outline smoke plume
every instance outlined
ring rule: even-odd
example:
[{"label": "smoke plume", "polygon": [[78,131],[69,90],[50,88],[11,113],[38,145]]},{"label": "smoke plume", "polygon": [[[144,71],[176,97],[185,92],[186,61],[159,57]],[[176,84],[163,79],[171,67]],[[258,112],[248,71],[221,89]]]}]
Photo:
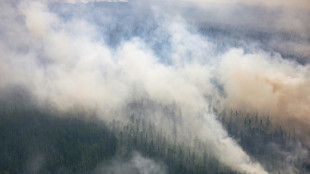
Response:
[{"label": "smoke plume", "polygon": [[100,174],[104,173],[109,174],[121,174],[125,173],[132,174],[130,173],[141,174],[165,174],[166,172],[165,166],[150,159],[144,157],[140,154],[136,152],[135,152],[130,156],[132,156],[130,160],[119,159],[117,158],[114,159],[109,162],[107,162],[96,168],[93,174]]},{"label": "smoke plume", "polygon": [[[9,1],[0,1],[0,63],[1,91],[9,92],[12,87],[20,86],[28,90],[39,106],[51,106],[60,111],[67,111],[81,109],[87,111],[96,111],[98,116],[107,121],[114,119],[127,120],[130,112],[137,112],[127,107],[134,102],[149,101],[147,111],[149,119],[162,129],[172,132],[171,127],[162,123],[171,122],[171,118],[161,111],[156,111],[156,105],[165,106],[174,106],[179,112],[177,121],[178,141],[184,141],[189,138],[198,137],[220,161],[236,170],[252,173],[267,173],[260,164],[252,160],[232,138],[231,139],[209,108],[211,101],[218,101],[217,105],[236,109],[269,114],[274,121],[297,128],[297,134],[305,138],[309,146],[310,86],[308,56],[310,24],[304,22],[309,19],[309,4],[304,0],[282,3],[275,0],[268,4],[257,1],[239,1],[214,3],[210,1],[167,1],[165,6],[160,2],[136,1],[121,3],[113,3],[94,1],[46,1],[42,2],[33,0]],[[199,27],[216,28],[220,35],[211,35],[200,32]],[[276,36],[259,41],[254,40],[262,33]],[[250,31],[259,35],[239,36],[239,31]],[[249,8],[257,9],[257,15],[239,16],[243,13],[251,14]],[[282,41],[289,37],[290,42],[277,45],[278,41]],[[226,26],[232,27],[232,31],[227,31]],[[300,54],[305,61],[300,63]],[[223,11],[216,11],[220,5]],[[256,20],[263,16],[266,20]],[[214,85],[215,80],[221,85]],[[284,19],[295,24],[286,23]],[[282,51],[287,51],[284,57]],[[190,9],[197,10],[191,13]],[[289,51],[288,47],[294,51]]]}]

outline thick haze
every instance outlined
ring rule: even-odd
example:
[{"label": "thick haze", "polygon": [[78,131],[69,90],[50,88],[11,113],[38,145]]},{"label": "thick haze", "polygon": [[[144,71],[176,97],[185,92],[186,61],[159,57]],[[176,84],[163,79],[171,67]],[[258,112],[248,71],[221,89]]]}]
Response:
[{"label": "thick haze", "polygon": [[[168,133],[172,133],[170,122],[177,125],[178,141],[185,141],[194,138],[199,138],[221,162],[237,170],[253,173],[267,173],[260,164],[252,160],[232,138],[230,138],[214,114],[208,109],[210,105],[222,108],[229,108],[270,115],[274,122],[284,124],[291,128],[296,128],[297,135],[304,138],[306,144],[310,146],[310,108],[310,68],[308,64],[310,56],[310,43],[309,2],[304,0],[283,3],[277,0],[263,2],[259,1],[216,1],[209,0],[183,1],[152,1],[135,0],[127,2],[63,1],[5,0],[0,2],[0,70],[2,99],[13,88],[18,87],[27,90],[39,106],[51,106],[61,111],[68,111],[75,109],[90,111],[96,110],[100,118],[109,121],[113,119],[122,120],[127,119],[131,112],[138,113],[137,107],[130,107],[134,102],[143,107],[146,117]],[[173,118],[164,111],[165,106],[178,111]]]}]

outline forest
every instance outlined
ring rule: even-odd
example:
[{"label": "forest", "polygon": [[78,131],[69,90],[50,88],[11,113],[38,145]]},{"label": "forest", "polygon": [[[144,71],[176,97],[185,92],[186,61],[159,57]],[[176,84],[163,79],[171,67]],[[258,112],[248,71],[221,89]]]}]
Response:
[{"label": "forest", "polygon": [[310,0],[279,1],[272,0],[140,0],[0,0],[0,174],[310,174],[310,5]]},{"label": "forest", "polygon": [[[116,156],[125,161],[129,159],[135,151],[142,155],[162,164],[167,173],[176,174],[192,173],[196,174],[215,173],[225,174],[240,173],[220,163],[212,154],[203,148],[203,143],[196,139],[193,146],[189,146],[184,143],[180,144],[172,137],[158,130],[152,123],[132,114],[128,122],[124,123],[118,121],[104,122],[93,116],[88,116],[84,113],[64,114],[36,108],[26,108],[11,106],[0,108],[0,148],[0,173],[9,174],[27,173],[31,174],[40,173],[94,173],[97,166],[112,159]],[[292,166],[302,173],[309,172],[310,168],[309,155],[301,159],[286,159],[285,155],[298,150],[297,147],[302,146],[293,131],[288,131],[281,127],[272,125],[268,115],[264,118],[246,113],[231,110],[230,112],[222,111],[217,118],[222,122],[229,133],[253,158],[259,160],[270,173],[281,173],[285,167]],[[129,174],[138,172],[133,169]]]}]

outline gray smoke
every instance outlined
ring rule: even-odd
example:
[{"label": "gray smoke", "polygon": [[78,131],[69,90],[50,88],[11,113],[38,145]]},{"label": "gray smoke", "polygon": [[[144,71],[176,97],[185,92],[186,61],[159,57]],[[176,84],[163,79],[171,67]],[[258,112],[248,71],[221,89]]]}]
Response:
[{"label": "gray smoke", "polygon": [[[293,119],[297,125],[301,125],[298,132],[302,137],[308,135],[309,113],[309,67],[306,60],[303,65],[297,62],[301,55],[309,59],[309,24],[304,22],[309,18],[308,8],[304,6],[307,2],[301,0],[295,3],[284,3],[284,5],[275,0],[270,5],[256,1],[250,3],[241,1],[214,3],[210,1],[161,1],[155,2],[138,0],[118,3],[78,1],[37,1],[33,0],[0,1],[0,57],[0,89],[7,92],[13,87],[20,86],[30,92],[36,102],[42,106],[49,105],[60,111],[67,111],[80,109],[86,111],[97,111],[98,116],[107,121],[114,119],[127,120],[130,113],[136,110],[128,110],[128,105],[136,101],[146,100],[165,106],[175,106],[179,112],[180,121],[176,124],[179,134],[178,142],[191,137],[199,137],[221,162],[237,170],[252,173],[267,173],[260,164],[252,160],[233,139],[229,137],[214,115],[208,108],[211,98],[221,107],[226,107],[272,114],[273,119],[283,123]],[[161,123],[171,122],[171,118],[151,104],[148,114],[149,119],[168,133],[173,132],[169,126]],[[239,31],[245,31],[271,34],[275,33],[280,41],[287,36],[294,36],[287,44],[278,43],[275,37],[260,42],[254,41],[256,36],[248,36],[240,39]],[[198,27],[217,28],[212,32],[225,34],[215,35],[202,34]],[[295,53],[287,52],[288,58],[284,58],[281,52],[288,47]],[[250,7],[257,9],[258,14],[239,16],[243,14],[252,14]],[[263,16],[267,19],[263,21],[253,22]],[[220,83],[220,87],[213,84],[214,80]],[[297,25],[288,24],[293,21]],[[226,26],[232,27],[231,32]],[[267,48],[261,47],[268,44]],[[275,21],[275,25],[269,25]]]},{"label": "gray smoke", "polygon": [[150,159],[144,157],[140,154],[138,152],[134,152],[131,156],[133,156],[131,158],[127,160],[119,158],[112,159],[111,161],[103,163],[94,170],[93,174],[166,174],[166,167],[162,164],[154,161]]}]

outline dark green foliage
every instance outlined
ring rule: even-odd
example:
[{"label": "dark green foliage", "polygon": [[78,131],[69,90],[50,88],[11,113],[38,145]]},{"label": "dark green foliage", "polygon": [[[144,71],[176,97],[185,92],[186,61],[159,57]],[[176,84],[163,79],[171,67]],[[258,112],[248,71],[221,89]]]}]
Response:
[{"label": "dark green foliage", "polygon": [[84,118],[63,115],[57,116],[48,111],[41,111],[37,109],[19,109],[14,107],[0,108],[0,173],[7,173],[11,174],[24,173],[91,173],[96,166],[116,155],[125,158],[129,157],[132,151],[140,151],[143,155],[158,161],[162,161],[168,167],[168,173],[174,174],[197,173],[237,173],[219,163],[218,160],[204,152],[202,156],[198,157],[191,149],[183,145],[168,142],[169,137],[156,131],[154,125],[132,116],[129,122],[123,126],[118,122],[114,121],[109,124],[111,132],[107,130],[102,122],[88,121]]},{"label": "dark green foliage", "polygon": [[227,130],[230,135],[235,138],[243,149],[262,164],[263,164],[265,168],[273,173],[283,172],[289,168],[296,168],[291,172],[298,173],[306,173],[310,171],[306,168],[310,163],[310,158],[307,154],[303,155],[298,153],[303,150],[308,151],[308,149],[297,139],[295,135],[294,130],[286,130],[281,126],[277,125],[273,125],[269,117],[270,116],[258,116],[258,114],[254,114],[244,113],[240,111],[230,111],[229,115],[225,110],[219,116],[219,118]]},{"label": "dark green foliage", "polygon": [[93,169],[99,163],[113,156],[115,152],[116,142],[116,138],[102,125],[89,121],[90,122],[83,121],[79,118],[61,116],[61,118],[53,116],[48,112],[42,112],[38,110],[24,109],[20,110],[13,108],[1,109],[0,114],[0,173],[20,174],[21,173],[86,173]]},{"label": "dark green foliage", "polygon": [[204,173],[236,173],[224,165],[220,164],[218,160],[211,156],[206,152],[201,152],[200,156],[193,152],[196,150],[183,145],[168,141],[169,137],[161,132],[156,131],[154,125],[147,123],[143,120],[132,116],[127,124],[121,124],[115,121],[108,124],[110,129],[106,128],[104,123],[100,121],[85,119],[82,117],[61,115],[37,109],[23,109],[12,107],[0,108],[0,173],[8,174],[37,173],[57,173],[61,174],[70,173],[91,173],[99,165],[103,162],[111,160],[111,157],[118,156],[124,159],[130,158],[130,154],[134,151],[138,151],[145,156],[161,163],[164,163],[169,174],[182,174],[189,173],[193,174]]},{"label": "dark green foliage", "polygon": [[108,126],[115,132],[119,142],[118,154],[122,156],[130,156],[131,151],[138,151],[144,155],[153,159],[157,161],[163,161],[167,167],[169,174],[225,174],[230,174],[237,173],[226,166],[222,164],[214,157],[210,153],[197,148],[198,149],[191,148],[183,144],[178,144],[175,139],[158,131],[153,124],[149,123],[145,123],[143,119],[135,117],[132,115],[128,123],[123,126],[120,122],[114,121]]},{"label": "dark green foliage", "polygon": [[[131,116],[127,122],[123,122],[113,121],[106,124],[95,119],[84,119],[83,114],[74,114],[66,115],[53,113],[47,110],[31,109],[23,109],[14,107],[0,108],[0,173],[8,174],[27,173],[75,173],[92,173],[95,168],[103,162],[110,161],[112,157],[117,156],[124,159],[129,158],[133,151],[138,151],[144,156],[152,159],[165,165],[169,174],[198,174],[237,173],[221,163],[202,147],[205,146],[197,139],[193,140],[195,145],[190,146],[186,143],[178,143],[172,135],[168,135],[150,123],[139,117]],[[245,114],[241,112],[232,111],[219,114],[219,119],[227,129],[229,133],[242,147],[245,151],[260,162],[269,171],[273,173],[278,173],[287,167],[287,165],[292,165],[301,172],[305,172],[309,171],[309,163],[303,158],[299,158],[293,161],[287,161],[283,160],[287,154],[294,154],[295,148],[304,148],[299,142],[293,131],[288,132],[284,127],[272,125],[271,120],[267,117],[261,117],[256,114]]]}]

